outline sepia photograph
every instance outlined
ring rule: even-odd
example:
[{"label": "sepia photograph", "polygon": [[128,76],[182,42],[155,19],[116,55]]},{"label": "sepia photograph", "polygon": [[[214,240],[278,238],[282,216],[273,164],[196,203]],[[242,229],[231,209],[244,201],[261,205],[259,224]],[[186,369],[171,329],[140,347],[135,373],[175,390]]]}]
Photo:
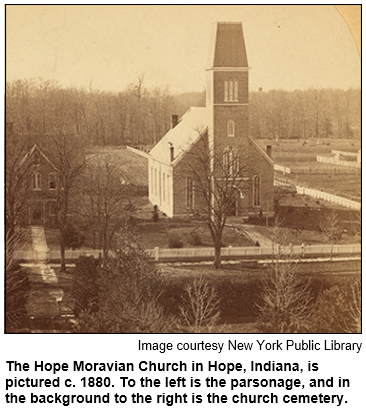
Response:
[{"label": "sepia photograph", "polygon": [[297,333],[361,334],[361,6],[303,5],[5,5],[5,195],[5,294],[4,332],[10,334],[49,333],[98,334],[226,333],[230,334]]}]

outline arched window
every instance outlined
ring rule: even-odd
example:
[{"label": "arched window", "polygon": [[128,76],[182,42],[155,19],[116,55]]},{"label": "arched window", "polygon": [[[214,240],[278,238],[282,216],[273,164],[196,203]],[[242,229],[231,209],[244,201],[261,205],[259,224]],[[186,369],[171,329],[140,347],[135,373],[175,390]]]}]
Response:
[{"label": "arched window", "polygon": [[228,128],[227,133],[228,133],[228,137],[234,137],[235,135],[235,124],[233,120],[229,120],[227,127]]},{"label": "arched window", "polygon": [[254,176],[253,181],[253,205],[256,206],[260,206],[260,184],[260,177],[258,176]]}]

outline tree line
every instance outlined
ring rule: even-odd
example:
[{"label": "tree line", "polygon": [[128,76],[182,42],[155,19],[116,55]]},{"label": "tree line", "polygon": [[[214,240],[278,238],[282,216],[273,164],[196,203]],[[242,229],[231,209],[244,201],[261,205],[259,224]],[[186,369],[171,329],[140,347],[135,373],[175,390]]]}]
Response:
[{"label": "tree line", "polygon": [[305,139],[312,138],[321,139],[325,138],[342,139],[360,138],[361,122],[361,92],[360,88],[347,90],[333,89],[312,88],[307,90],[286,91],[282,90],[258,91],[250,93],[250,134],[257,139],[267,138],[274,139]]},{"label": "tree line", "polygon": [[109,145],[152,145],[158,142],[170,127],[170,116],[173,112],[181,116],[189,106],[200,100],[202,93],[184,94],[179,97],[171,94],[168,89],[155,88],[151,90],[144,88],[144,79],[141,75],[135,84],[130,85],[127,89],[118,93],[106,92],[91,89],[63,88],[56,82],[39,79],[13,81],[6,84],[6,123],[11,126],[14,133],[31,136],[43,136],[59,133],[61,128],[71,134],[85,137],[88,145],[104,146]]},{"label": "tree line", "polygon": [[[170,127],[171,114],[183,115],[190,106],[205,106],[205,92],[196,92],[173,95],[166,89],[156,88],[149,90],[144,85],[144,77],[140,75],[136,82],[120,92],[105,92],[92,89],[63,88],[56,82],[39,79],[13,81],[6,84],[6,122],[12,125],[14,132],[30,136],[55,134],[66,127],[70,133],[84,137],[88,145],[104,146],[111,145],[154,145],[161,139]],[[347,90],[312,88],[307,90],[286,91],[282,90],[258,91],[250,93],[250,135],[257,139],[289,139],[328,138],[347,139],[360,137],[361,109],[361,92],[360,88]]]}]

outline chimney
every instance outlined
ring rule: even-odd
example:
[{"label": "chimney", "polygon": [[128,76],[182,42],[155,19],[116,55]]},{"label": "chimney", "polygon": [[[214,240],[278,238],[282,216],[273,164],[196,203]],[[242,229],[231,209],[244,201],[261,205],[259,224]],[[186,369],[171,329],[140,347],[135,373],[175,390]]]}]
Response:
[{"label": "chimney", "polygon": [[267,145],[266,150],[267,154],[271,159],[272,157],[272,147],[271,145]]},{"label": "chimney", "polygon": [[174,147],[172,143],[170,142],[168,142],[170,146],[170,162],[172,163],[174,160]]},{"label": "chimney", "polygon": [[177,114],[173,114],[172,116],[171,114],[171,129],[173,129],[178,123],[178,116]]}]

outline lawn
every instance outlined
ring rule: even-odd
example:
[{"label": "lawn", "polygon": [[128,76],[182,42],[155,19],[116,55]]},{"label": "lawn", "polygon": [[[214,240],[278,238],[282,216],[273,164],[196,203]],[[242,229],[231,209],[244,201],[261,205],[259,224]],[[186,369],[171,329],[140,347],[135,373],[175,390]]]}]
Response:
[{"label": "lawn", "polygon": [[[319,229],[323,217],[332,210],[336,211],[339,217],[339,225],[345,230],[339,243],[356,243],[360,242],[357,217],[355,211],[335,206],[331,203],[305,196],[290,194],[284,194],[280,201],[280,218],[285,243],[296,245],[304,243],[308,245],[329,243]],[[185,248],[214,247],[213,242],[207,226],[205,222],[189,217],[182,219],[161,217],[158,222],[153,222],[151,218],[151,206],[147,202],[146,197],[138,200],[138,205],[134,214],[133,227],[140,244],[146,249],[175,247],[171,243],[171,239],[178,239],[180,246]],[[231,227],[225,227],[222,242],[223,247],[232,246],[254,246],[257,238],[263,237],[271,241],[273,237],[273,226],[265,227],[265,219],[251,218],[245,225],[240,219],[235,223],[230,223]],[[48,248],[53,249],[59,249],[59,232],[55,229],[45,229]],[[84,245],[80,248],[80,252],[93,248],[92,233],[83,233],[86,239]],[[249,237],[239,233],[234,227],[238,227],[247,232],[254,231],[254,236]],[[99,250],[98,236],[95,236],[95,246]]]},{"label": "lawn", "polygon": [[[141,222],[137,224],[138,236],[141,243],[146,249],[151,249],[155,247],[166,248],[170,248],[170,238],[180,239],[182,247],[213,247],[214,245],[208,228],[205,222],[187,219],[182,220],[176,219],[160,219],[157,223],[149,222]],[[234,230],[229,228],[225,228],[222,241],[222,246],[254,246],[254,242],[250,239],[240,235]]]},{"label": "lawn", "polygon": [[312,188],[321,190],[329,192],[338,195],[342,196],[347,195],[359,201],[361,200],[361,175],[335,175],[331,174],[304,174],[292,175],[291,173],[291,178],[295,179],[300,185],[303,184],[307,185]]}]

